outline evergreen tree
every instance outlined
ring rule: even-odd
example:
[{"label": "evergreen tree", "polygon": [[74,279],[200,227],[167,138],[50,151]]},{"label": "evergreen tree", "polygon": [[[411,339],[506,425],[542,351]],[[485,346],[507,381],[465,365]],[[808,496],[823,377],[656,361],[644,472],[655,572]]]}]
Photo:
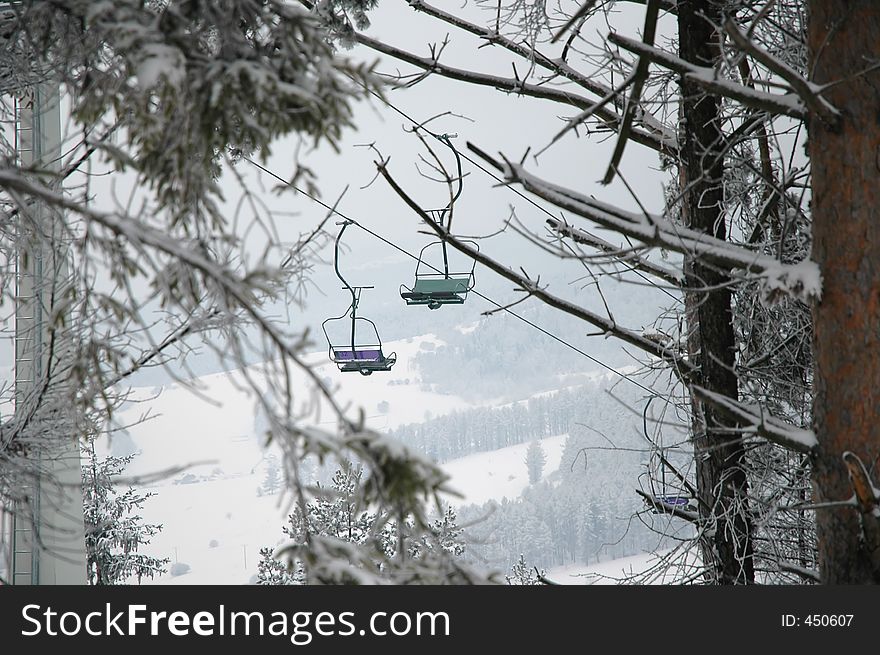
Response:
[{"label": "evergreen tree", "polygon": [[261,558],[258,564],[258,568],[256,584],[261,585],[301,585],[305,584],[305,576],[301,563],[297,562],[292,569],[287,566],[273,556],[273,549],[266,547],[259,550]]},{"label": "evergreen tree", "polygon": [[128,579],[135,578],[139,584],[144,577],[152,578],[165,572],[170,559],[153,557],[138,552],[141,546],[149,544],[152,537],[162,530],[162,525],[144,523],[138,512],[147,498],[156,495],[151,493],[141,494],[131,487],[122,493],[114,484],[114,480],[135,456],[119,457],[110,456],[102,460],[98,459],[92,446],[86,454],[90,461],[83,471],[83,495],[88,581],[90,585],[107,585],[124,584]]},{"label": "evergreen tree", "polygon": [[546,455],[539,441],[536,440],[531,442],[526,452],[525,463],[527,467],[529,482],[531,484],[536,484],[541,478],[543,469],[546,463]]},{"label": "evergreen tree", "polygon": [[[455,510],[449,506],[442,516],[431,523],[426,534],[416,529],[411,516],[401,523],[374,512],[364,510],[357,502],[358,490],[364,470],[359,466],[349,464],[335,472],[329,489],[323,492],[318,484],[319,496],[306,504],[305,516],[297,506],[288,518],[288,524],[282,529],[290,544],[301,545],[309,538],[327,538],[340,542],[368,547],[375,554],[374,569],[381,575],[392,561],[401,560],[416,561],[429,552],[446,557],[459,557],[466,551],[462,536],[463,530],[458,527]],[[278,559],[272,548],[263,548],[258,566],[257,584],[270,585],[307,584],[306,567],[303,561],[290,556],[288,565]],[[404,552],[400,553],[401,544]]]},{"label": "evergreen tree", "polygon": [[524,557],[521,553],[516,563],[512,566],[510,574],[505,577],[509,585],[538,585],[542,584],[536,568],[528,566]]},{"label": "evergreen tree", "polygon": [[284,484],[277,458],[273,455],[266,456],[266,469],[263,481],[257,491],[257,496],[270,495],[275,494],[283,488]]}]

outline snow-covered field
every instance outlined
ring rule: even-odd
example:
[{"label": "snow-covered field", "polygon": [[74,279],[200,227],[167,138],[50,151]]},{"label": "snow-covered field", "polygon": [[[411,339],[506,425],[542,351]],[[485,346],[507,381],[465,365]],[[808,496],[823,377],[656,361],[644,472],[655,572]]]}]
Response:
[{"label": "snow-covered field", "polygon": [[655,585],[672,584],[680,580],[684,571],[693,569],[698,566],[698,557],[694,551],[682,552],[646,553],[590,564],[577,564],[555,567],[545,572],[547,578],[560,584],[573,585],[614,585],[624,583],[635,577],[639,584],[648,584]]},{"label": "snow-covered field", "polygon": [[[256,571],[260,548],[280,542],[288,511],[283,495],[257,495],[267,469],[267,452],[255,437],[257,421],[254,398],[245,390],[240,373],[219,373],[200,377],[194,386],[198,394],[180,382],[157,388],[132,389],[133,401],[119,415],[119,421],[133,425],[129,430],[135,449],[141,453],[126,472],[130,475],[146,475],[170,468],[191,465],[185,470],[144,488],[157,495],[147,500],[142,515],[146,522],[164,524],[164,529],[143,552],[190,566],[189,572],[179,576],[166,575],[152,583],[185,584],[247,584]],[[339,386],[338,395],[342,400],[364,408],[370,427],[381,430],[424,420],[427,410],[434,417],[473,406],[461,397],[435,393],[421,384],[416,370],[409,363],[419,349],[440,344],[432,334],[387,344],[398,353],[398,362],[390,373],[368,376],[339,374],[333,365],[323,362],[323,352],[309,359],[318,363],[317,372]],[[442,465],[450,477],[450,487],[461,493],[461,497],[449,497],[452,504],[477,503],[518,497],[528,484],[525,456],[526,443],[490,452],[471,455]],[[545,477],[558,468],[565,435],[545,438],[542,443],[546,456]],[[248,372],[259,380],[259,366]],[[147,412],[149,420],[137,422]]]},{"label": "snow-covered field", "polygon": [[[147,500],[142,515],[147,522],[164,524],[164,529],[143,552],[188,565],[190,572],[174,577],[169,573],[145,584],[246,584],[255,573],[261,547],[276,545],[283,537],[281,529],[286,522],[287,508],[283,494],[257,496],[262,479],[259,452],[255,447],[249,458],[227,445],[225,453],[238,452],[240,460],[231,466],[225,460],[218,463],[214,479],[209,475],[180,475],[149,488],[156,496]],[[528,483],[524,460],[526,443],[490,452],[472,455],[443,464],[443,468],[451,477],[450,486],[463,493],[463,498],[450,499],[454,504],[481,503],[489,499],[513,498],[519,495]],[[547,475],[558,468],[565,436],[546,437],[541,443],[548,457],[543,474]],[[234,467],[237,472],[231,475],[226,471]],[[251,469],[243,471],[252,462]]]},{"label": "snow-covered field", "polygon": [[[164,529],[143,552],[189,567],[187,573],[176,575],[169,573],[146,584],[248,584],[256,572],[260,548],[279,544],[289,508],[284,494],[257,493],[264,480],[271,451],[264,449],[256,436],[260,427],[254,398],[245,387],[241,373],[203,375],[190,387],[179,382],[160,388],[132,389],[132,402],[117,416],[121,423],[130,424],[131,447],[140,452],[127,472],[131,475],[149,475],[165,469],[187,465],[186,470],[158,480],[143,490],[157,494],[146,502],[142,515],[146,522],[164,524]],[[386,344],[399,355],[392,372],[367,376],[340,374],[321,352],[310,357],[320,375],[337,387],[337,397],[354,408],[363,407],[369,425],[380,431],[475,406],[461,397],[436,393],[422,383],[413,362],[419,349],[431,349],[443,343],[431,334]],[[527,442],[489,452],[472,454],[441,465],[450,478],[448,486],[461,494],[448,499],[454,505],[518,498],[529,484],[525,459]],[[603,584],[650,567],[649,554],[588,566],[564,567],[547,572],[551,578],[565,584]],[[567,434],[541,440],[547,460],[542,474],[545,478],[558,469]],[[255,366],[247,371],[259,383],[262,379],[261,367]],[[328,411],[322,411],[319,421],[331,423]],[[147,412],[149,420],[138,421]]]},{"label": "snow-covered field", "polygon": [[[256,399],[246,387],[241,373],[231,372],[203,376],[190,385],[175,383],[159,388],[138,388],[131,390],[131,401],[116,419],[131,426],[128,431],[143,454],[136,458],[128,473],[141,475],[196,462],[207,462],[193,469],[195,474],[203,474],[218,466],[227,474],[244,474],[260,461],[263,453],[255,436],[259,423]],[[424,421],[426,411],[435,416],[470,407],[469,403],[460,397],[435,393],[424,387],[412,362],[419,348],[435,346],[442,343],[430,334],[387,344],[386,351],[397,351],[398,361],[390,372],[366,376],[339,373],[323,352],[306,358],[314,364],[316,373],[338,387],[337,397],[343,405],[348,404],[354,416],[358,408],[363,408],[369,426],[378,430],[392,429],[402,424]],[[324,405],[314,421],[329,427],[335,422],[328,408]],[[253,366],[247,372],[259,384],[263,379],[259,366]],[[302,372],[297,388],[308,389],[306,377]],[[311,395],[304,394],[302,402],[310,401]],[[147,421],[137,424],[142,416],[149,416]]]},{"label": "snow-covered field", "polygon": [[[450,486],[463,495],[461,499],[449,498],[452,504],[481,504],[489,500],[513,499],[519,496],[528,485],[527,467],[524,463],[528,442],[488,452],[477,453],[447,462],[441,467],[451,477]],[[543,473],[544,477],[558,469],[567,434],[545,438],[540,441],[546,457]]]}]

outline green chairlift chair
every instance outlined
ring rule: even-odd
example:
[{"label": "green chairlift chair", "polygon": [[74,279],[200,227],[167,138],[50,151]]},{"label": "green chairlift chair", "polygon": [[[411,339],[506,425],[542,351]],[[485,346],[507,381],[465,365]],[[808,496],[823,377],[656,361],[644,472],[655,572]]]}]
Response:
[{"label": "green chairlift chair", "polygon": [[[448,304],[463,304],[468,294],[474,287],[475,278],[474,273],[476,263],[474,260],[469,271],[454,273],[449,273],[448,255],[445,242],[439,241],[427,245],[421,250],[416,268],[414,284],[410,287],[401,284],[400,293],[407,305],[424,305],[433,310]],[[427,264],[425,260],[426,252],[435,251],[439,247],[443,252],[443,269]],[[479,245],[472,241],[465,241],[479,250]]]}]

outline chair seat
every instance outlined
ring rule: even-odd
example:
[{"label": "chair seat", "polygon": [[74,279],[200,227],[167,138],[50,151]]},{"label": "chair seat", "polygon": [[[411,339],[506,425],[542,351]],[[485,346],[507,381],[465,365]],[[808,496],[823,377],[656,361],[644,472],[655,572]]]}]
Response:
[{"label": "chair seat", "polygon": [[463,304],[471,282],[469,277],[462,278],[418,278],[412,290],[401,291],[401,296],[409,305],[423,305],[438,306],[442,304]]},{"label": "chair seat", "polygon": [[379,361],[384,359],[381,350],[377,349],[368,349],[360,350],[356,349],[353,351],[350,349],[337,349],[333,348],[333,355],[334,361],[341,362],[362,362]]},{"label": "chair seat", "polygon": [[412,291],[414,293],[429,294],[448,295],[464,293],[468,291],[470,279],[468,276],[463,278],[423,278],[417,279]]},{"label": "chair seat", "polygon": [[375,371],[390,371],[396,360],[396,353],[385,356],[381,349],[350,349],[332,348],[332,359],[337,365],[340,372],[358,372],[366,376]]}]

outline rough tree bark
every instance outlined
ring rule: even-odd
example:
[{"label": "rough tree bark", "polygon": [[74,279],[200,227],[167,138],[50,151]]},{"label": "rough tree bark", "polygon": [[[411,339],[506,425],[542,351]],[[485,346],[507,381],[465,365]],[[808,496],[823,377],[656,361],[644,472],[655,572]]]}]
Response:
[{"label": "rough tree bark", "polygon": [[[713,575],[710,582],[724,584],[746,584],[754,581],[752,531],[747,502],[748,483],[741,462],[743,455],[741,440],[729,430],[731,426],[708,405],[693,400],[693,433],[698,498],[701,517],[713,528],[701,542],[704,561]],[[687,226],[722,239],[727,238],[724,208],[721,106],[719,98],[708,95],[695,83],[681,80],[680,170],[682,187],[682,218]],[[738,381],[734,369],[735,344],[728,279],[724,273],[695,259],[687,259],[684,268],[686,283],[685,301],[688,330],[687,341],[689,358],[698,368],[696,383],[706,389],[738,400]],[[715,27],[721,24],[720,0],[680,0],[678,6],[679,52],[684,60],[702,66],[711,66],[719,55],[719,39]]]},{"label": "rough tree bark", "polygon": [[[815,381],[813,421],[819,444],[813,459],[812,479],[816,502],[845,501],[855,493],[842,455],[848,451],[859,457],[876,485],[880,468],[880,71],[864,72],[880,60],[880,4],[875,0],[810,0],[808,38],[814,83],[838,82],[823,94],[844,115],[838,126],[831,126],[812,116],[809,123],[809,150],[812,166],[813,259],[820,265],[823,277],[822,298],[814,307],[814,336]],[[853,507],[837,507],[816,512],[820,569],[823,583],[880,583],[880,544],[875,542],[880,519]]]}]

